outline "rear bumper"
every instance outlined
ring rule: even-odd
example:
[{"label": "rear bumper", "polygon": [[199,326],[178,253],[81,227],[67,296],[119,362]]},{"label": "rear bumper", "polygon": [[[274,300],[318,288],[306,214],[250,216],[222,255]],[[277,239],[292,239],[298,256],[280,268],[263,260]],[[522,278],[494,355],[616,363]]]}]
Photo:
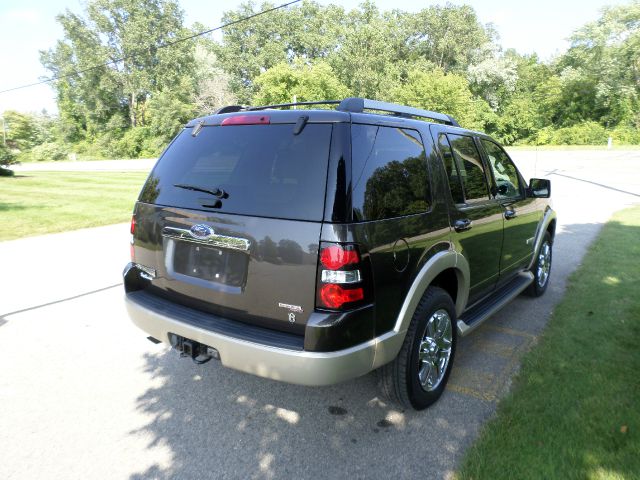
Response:
[{"label": "rear bumper", "polygon": [[402,340],[397,333],[391,332],[383,336],[349,348],[332,352],[313,352],[274,347],[228,336],[189,324],[162,312],[152,310],[138,303],[129,296],[125,296],[127,311],[134,324],[150,335],[168,344],[170,332],[217,349],[224,366],[266,378],[303,385],[317,386],[334,384],[363,375],[394,358],[401,345]]}]

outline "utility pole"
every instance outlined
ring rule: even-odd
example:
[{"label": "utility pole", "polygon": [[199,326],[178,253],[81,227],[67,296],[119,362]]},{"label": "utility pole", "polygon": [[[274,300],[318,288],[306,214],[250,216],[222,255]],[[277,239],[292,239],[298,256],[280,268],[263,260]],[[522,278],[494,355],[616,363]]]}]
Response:
[{"label": "utility pole", "polygon": [[6,125],[5,120],[3,116],[0,116],[0,118],[2,121],[3,140],[3,146],[7,147],[6,146]]}]

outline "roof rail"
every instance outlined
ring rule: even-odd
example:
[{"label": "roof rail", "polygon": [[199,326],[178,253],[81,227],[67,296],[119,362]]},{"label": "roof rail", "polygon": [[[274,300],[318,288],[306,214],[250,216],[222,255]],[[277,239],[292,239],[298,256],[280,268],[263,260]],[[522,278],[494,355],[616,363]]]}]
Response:
[{"label": "roof rail", "polygon": [[375,110],[387,112],[402,116],[419,117],[432,119],[441,121],[449,125],[459,127],[458,122],[451,116],[446,114],[404,106],[397,104],[390,103],[355,97],[349,97],[340,102],[337,110],[355,113],[360,113],[366,110]]},{"label": "roof rail", "polygon": [[451,126],[459,127],[458,123],[452,116],[442,113],[414,108],[392,103],[383,102],[357,97],[349,97],[341,101],[335,100],[329,100],[291,103],[277,104],[263,106],[247,107],[236,105],[226,106],[217,110],[215,114],[229,113],[241,111],[255,111],[273,108],[277,108],[318,105],[338,105],[336,109],[340,111],[355,113],[361,113],[365,110],[376,110],[391,113],[399,116],[427,118],[440,121]]},{"label": "roof rail", "polygon": [[341,101],[335,100],[325,100],[321,101],[316,101],[304,102],[290,103],[269,105],[263,106],[251,107],[247,107],[246,110],[251,111],[267,109],[272,108],[277,108],[297,106],[325,105],[336,104],[336,105],[341,103]]}]

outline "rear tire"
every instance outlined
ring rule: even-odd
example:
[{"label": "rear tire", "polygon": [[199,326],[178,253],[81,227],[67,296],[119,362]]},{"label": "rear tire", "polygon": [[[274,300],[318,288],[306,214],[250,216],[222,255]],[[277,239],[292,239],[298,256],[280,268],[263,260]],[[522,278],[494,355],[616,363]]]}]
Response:
[{"label": "rear tire", "polygon": [[379,369],[379,384],[383,395],[407,408],[422,410],[434,403],[444,391],[453,363],[457,339],[455,307],[451,297],[443,289],[436,287],[429,287],[421,299],[414,313],[398,356],[390,363]]},{"label": "rear tire", "polygon": [[536,258],[531,270],[534,276],[534,279],[531,285],[526,290],[527,295],[534,297],[538,297],[543,295],[548,287],[552,264],[552,244],[551,237],[548,231],[544,235],[540,248],[536,254]]}]

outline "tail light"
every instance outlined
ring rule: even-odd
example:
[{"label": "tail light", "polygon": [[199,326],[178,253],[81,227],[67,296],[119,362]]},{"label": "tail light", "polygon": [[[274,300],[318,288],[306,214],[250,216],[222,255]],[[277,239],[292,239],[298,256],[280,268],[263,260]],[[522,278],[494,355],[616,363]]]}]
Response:
[{"label": "tail light", "polygon": [[340,310],[355,307],[367,300],[369,287],[368,276],[369,270],[364,262],[356,245],[322,242],[320,246],[316,302],[317,308]]},{"label": "tail light", "polygon": [[136,222],[135,215],[133,215],[131,220],[130,229],[130,252],[131,262],[135,262],[134,237],[136,226]]}]

